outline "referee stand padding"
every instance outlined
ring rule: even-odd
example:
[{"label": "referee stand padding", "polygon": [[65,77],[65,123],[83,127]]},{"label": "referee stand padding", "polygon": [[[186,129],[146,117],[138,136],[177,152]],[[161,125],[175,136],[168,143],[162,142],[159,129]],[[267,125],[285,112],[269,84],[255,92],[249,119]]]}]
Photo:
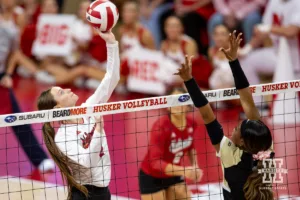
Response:
[{"label": "referee stand padding", "polygon": [[[289,124],[294,125],[300,122],[299,105],[299,92],[288,92],[286,93],[281,93],[277,95],[274,95],[272,110],[272,123],[275,125],[287,125]],[[290,51],[287,39],[284,37],[280,37],[279,44],[278,55],[277,57],[278,59],[273,80],[273,82],[280,82],[292,80],[295,80],[294,69],[292,64]]]}]

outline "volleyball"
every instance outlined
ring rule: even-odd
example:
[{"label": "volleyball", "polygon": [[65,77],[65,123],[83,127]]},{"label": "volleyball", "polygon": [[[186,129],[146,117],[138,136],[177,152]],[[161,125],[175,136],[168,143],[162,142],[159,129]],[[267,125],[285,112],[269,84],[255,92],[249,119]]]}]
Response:
[{"label": "volleyball", "polygon": [[95,28],[101,31],[102,32],[106,32],[110,30],[115,26],[117,22],[119,17],[119,13],[117,7],[111,2],[107,0],[97,0],[90,4],[90,5],[86,13],[86,17],[90,24]]}]

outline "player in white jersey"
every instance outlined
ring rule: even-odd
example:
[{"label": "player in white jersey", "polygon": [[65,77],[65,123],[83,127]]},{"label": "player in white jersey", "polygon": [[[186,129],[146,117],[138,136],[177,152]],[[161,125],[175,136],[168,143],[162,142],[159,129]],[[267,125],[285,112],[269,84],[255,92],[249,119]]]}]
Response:
[{"label": "player in white jersey", "polygon": [[[291,60],[294,67],[294,71],[297,77],[295,78],[299,78],[300,72],[300,42],[299,38],[300,34],[300,0],[271,0],[268,4],[263,17],[263,23],[257,26],[255,30],[255,36],[252,41],[243,48],[240,52],[240,54],[245,57],[241,61],[246,74],[249,80],[250,84],[259,84],[259,74],[268,75],[272,75],[276,66],[277,59],[277,55],[278,43],[280,37],[283,37],[287,38],[291,54]],[[251,51],[256,47],[261,45],[269,36],[272,40],[272,46],[258,49]]]},{"label": "player in white jersey", "polygon": [[[111,169],[111,162],[106,137],[103,126],[103,121],[102,117],[98,118],[94,117],[84,117],[80,119],[60,121],[60,126],[56,134],[54,129],[49,122],[44,124],[43,129],[43,135],[47,148],[60,170],[67,183],[69,192],[68,199],[75,199],[77,200],[84,199],[92,200],[97,199],[110,200],[110,193],[108,187],[110,181]],[[118,44],[112,32],[98,34],[106,41],[108,55],[107,64],[107,71],[104,78],[92,96],[88,98],[86,102],[81,105],[92,105],[107,102],[110,97],[120,78],[120,65]],[[69,89],[63,89],[59,87],[52,87],[41,94],[38,100],[38,110],[46,110],[56,108],[74,107],[79,97]]]}]

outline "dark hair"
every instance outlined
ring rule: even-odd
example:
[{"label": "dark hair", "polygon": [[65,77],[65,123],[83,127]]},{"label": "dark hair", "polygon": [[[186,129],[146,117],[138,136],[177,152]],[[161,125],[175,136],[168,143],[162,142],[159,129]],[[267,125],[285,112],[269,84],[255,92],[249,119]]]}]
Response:
[{"label": "dark hair", "polygon": [[[70,164],[69,160],[67,156],[63,154],[57,146],[54,139],[55,135],[55,131],[54,129],[48,121],[46,124],[45,122],[42,129],[43,133],[43,138],[47,148],[52,158],[56,164],[59,168],[60,169],[63,180],[63,181],[67,180],[68,192],[68,199],[71,199],[71,191],[72,187],[74,187],[81,191],[81,192],[87,196],[88,196],[88,190],[83,186],[76,182],[76,181],[73,176],[71,169],[69,168]],[[51,89],[42,92],[38,99],[38,101],[37,105],[39,110],[49,110],[54,108],[57,104],[52,94],[51,93]],[[73,165],[76,163],[72,163]]]},{"label": "dark hair", "polygon": [[183,26],[183,22],[182,18],[179,17],[175,15],[171,15],[167,17],[164,22],[164,27],[166,24],[168,19],[173,18],[175,18],[179,20],[181,25]]},{"label": "dark hair", "polygon": [[[261,151],[265,151],[269,150],[272,145],[272,137],[271,133],[269,129],[262,121],[258,120],[244,120],[241,125],[241,136],[244,142],[243,149],[248,152],[252,154],[256,154]],[[266,200],[273,199],[272,185],[270,184],[263,183],[263,174],[257,171],[262,168],[262,161],[258,161],[257,166],[250,175],[245,183],[244,188],[245,198],[248,200],[257,200],[255,199]]]},{"label": "dark hair", "polygon": [[265,151],[269,149],[271,147],[272,143],[272,137],[271,133],[269,129],[262,121],[258,120],[244,120],[241,125],[241,136],[244,141],[244,149],[248,152],[252,154],[256,154],[261,151]]}]

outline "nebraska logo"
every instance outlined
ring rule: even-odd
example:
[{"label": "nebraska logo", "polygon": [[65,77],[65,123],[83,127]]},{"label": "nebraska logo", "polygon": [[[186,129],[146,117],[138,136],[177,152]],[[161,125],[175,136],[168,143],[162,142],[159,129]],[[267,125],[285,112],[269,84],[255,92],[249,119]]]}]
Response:
[{"label": "nebraska logo", "polygon": [[74,116],[84,114],[86,114],[87,109],[86,107],[84,108],[77,108],[65,110],[53,111],[53,118],[62,117],[70,116]]}]

